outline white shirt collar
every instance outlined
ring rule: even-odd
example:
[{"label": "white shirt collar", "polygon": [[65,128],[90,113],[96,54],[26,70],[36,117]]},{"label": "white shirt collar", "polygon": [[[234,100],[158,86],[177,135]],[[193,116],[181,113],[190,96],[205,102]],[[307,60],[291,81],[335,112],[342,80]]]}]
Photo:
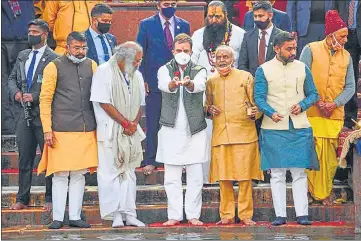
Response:
[{"label": "white shirt collar", "polygon": [[[164,26],[165,28],[165,24],[167,20],[159,13],[160,20],[163,28]],[[168,21],[169,21],[171,27],[174,27],[175,23],[175,20],[173,15]]]},{"label": "white shirt collar", "polygon": [[38,51],[39,54],[40,52],[41,56],[45,51],[47,47],[46,43],[44,46],[38,49],[32,49],[32,52],[36,51],[34,50]]},{"label": "white shirt collar", "polygon": [[[273,23],[269,28],[264,31],[266,31],[266,35],[270,36],[273,30],[274,26]],[[262,36],[262,31],[263,30],[259,29],[259,36]]]},{"label": "white shirt collar", "polygon": [[94,39],[100,35],[102,34],[100,34],[95,31],[90,27],[89,26],[89,30],[91,34],[93,39]]}]

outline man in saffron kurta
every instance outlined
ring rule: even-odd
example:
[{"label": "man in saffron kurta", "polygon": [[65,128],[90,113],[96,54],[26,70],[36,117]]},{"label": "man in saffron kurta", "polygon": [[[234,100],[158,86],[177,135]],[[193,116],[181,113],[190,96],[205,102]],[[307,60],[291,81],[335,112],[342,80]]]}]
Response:
[{"label": "man in saffron kurta", "polygon": [[[238,216],[245,225],[251,225],[255,223],[252,221],[253,213],[252,184],[252,179],[259,180],[263,180],[263,174],[260,168],[260,158],[257,133],[254,119],[259,116],[257,109],[254,105],[253,96],[253,77],[249,72],[243,71],[232,67],[234,62],[234,57],[232,48],[224,45],[217,48],[216,53],[216,59],[217,73],[212,76],[207,82],[206,95],[206,103],[205,108],[208,114],[212,116],[213,122],[212,147],[212,155],[209,178],[209,182],[213,183],[219,180],[221,201],[220,206],[220,214],[221,220],[218,224],[227,224],[235,222],[235,204],[233,188],[233,180],[238,181],[239,185],[238,204]],[[247,104],[248,106],[250,113],[247,113]]]},{"label": "man in saffron kurta", "polygon": [[338,163],[336,155],[336,151],[338,146],[338,136],[343,126],[344,114],[344,106],[354,94],[355,86],[352,60],[348,51],[344,49],[348,33],[347,25],[341,19],[337,11],[331,9],[326,15],[325,40],[311,43],[303,49],[300,59],[311,69],[315,84],[320,96],[320,100],[306,112],[312,126],[316,145],[316,149],[320,163],[320,171],[316,172],[312,171],[308,172],[309,191],[312,197],[317,200],[323,200],[324,205],[332,204],[331,197],[334,176],[336,172]]},{"label": "man in saffron kurta", "polygon": [[96,4],[104,3],[104,0],[86,0],[80,1],[76,0],[64,1],[50,1],[46,1],[46,2],[42,17],[49,25],[50,29],[53,33],[54,40],[56,41],[56,46],[55,53],[62,54],[66,53],[66,39],[69,34],[73,31],[84,32],[90,27],[91,23],[91,12],[93,8]]},{"label": "man in saffron kurta", "polygon": [[[90,99],[90,91],[93,73],[96,69],[96,62],[85,57],[87,48],[85,34],[77,32],[73,32],[68,36],[67,43],[68,53],[50,62],[44,70],[44,78],[40,98],[40,115],[43,128],[45,143],[43,154],[38,167],[38,174],[46,170],[46,176],[54,174],[52,179],[53,185],[52,200],[53,198],[53,222],[48,229],[57,229],[62,228],[67,197],[67,192],[69,187],[69,225],[74,227],[87,228],[91,226],[80,219],[85,185],[85,179],[84,175],[89,168],[96,168],[98,164],[96,136],[96,123],[92,106]],[[70,183],[68,178],[70,175]]]},{"label": "man in saffron kurta", "polygon": [[[193,44],[191,58],[194,63],[203,67],[207,70],[207,77],[210,77],[216,71],[215,66],[215,51],[218,46],[225,45],[232,47],[235,52],[234,59],[235,57],[235,68],[238,64],[238,59],[245,31],[239,27],[231,23],[228,17],[225,4],[221,1],[213,1],[208,4],[206,22],[206,26],[195,31],[192,37]],[[208,182],[211,154],[212,124],[212,119],[206,119],[207,125],[206,131],[207,133],[207,148],[206,159],[203,165],[203,180],[206,185]]]},{"label": "man in saffron kurta", "polygon": [[311,127],[305,111],[319,99],[309,68],[302,62],[295,60],[297,44],[293,36],[287,32],[281,32],[275,36],[274,49],[277,55],[273,60],[267,62],[260,66],[256,72],[255,89],[255,101],[260,110],[264,113],[264,117],[261,128],[260,135],[261,164],[262,170],[271,170],[271,186],[274,209],[277,219],[271,224],[275,226],[282,225],[287,223],[286,201],[286,172],[288,168],[292,175],[292,190],[296,213],[297,223],[304,225],[310,225],[311,223],[308,219],[307,176],[305,169],[319,169]]}]

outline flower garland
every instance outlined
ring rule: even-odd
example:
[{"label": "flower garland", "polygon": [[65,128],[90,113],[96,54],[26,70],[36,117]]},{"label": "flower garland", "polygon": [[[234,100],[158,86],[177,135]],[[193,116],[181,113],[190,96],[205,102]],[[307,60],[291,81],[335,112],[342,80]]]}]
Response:
[{"label": "flower garland", "polygon": [[[214,65],[215,67],[215,51],[218,46],[214,46],[212,43],[210,47],[207,51],[208,59],[210,65],[212,66],[211,70],[212,74],[215,70]],[[228,47],[232,33],[232,25],[228,20],[227,22],[226,31],[224,39],[221,44],[222,45],[227,45]]]}]

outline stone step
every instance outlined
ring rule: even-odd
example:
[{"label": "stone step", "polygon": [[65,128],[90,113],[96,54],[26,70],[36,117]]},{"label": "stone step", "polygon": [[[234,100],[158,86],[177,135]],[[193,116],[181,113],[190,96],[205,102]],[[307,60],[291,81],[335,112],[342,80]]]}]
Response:
[{"label": "stone step", "polygon": [[[147,176],[143,174],[142,168],[136,168],[137,185],[154,185],[159,184],[163,185],[164,181],[164,169],[160,168],[153,172],[151,175]],[[2,170],[1,179],[1,183],[2,187],[13,186],[18,186],[19,174],[17,169],[8,169]],[[41,174],[38,176],[34,168],[32,179],[32,186],[45,186],[45,174]],[[89,173],[85,174],[86,182],[86,186],[97,186],[97,174],[96,172],[92,174]],[[183,175],[184,183],[185,181],[185,175]]]},{"label": "stone step", "polygon": [[246,226],[242,224],[224,225],[217,225],[214,223],[207,223],[202,226],[192,226],[187,224],[183,224],[172,227],[163,227],[159,225],[149,225],[149,227],[139,228],[127,226],[117,229],[112,228],[108,224],[94,225],[88,229],[70,228],[66,226],[58,230],[49,230],[45,225],[28,226],[17,226],[5,228],[3,226],[1,235],[3,240],[19,240],[23,239],[36,240],[79,240],[83,239],[88,240],[315,240],[320,238],[329,240],[336,239],[344,240],[349,239],[361,240],[361,235],[355,235],[354,232],[355,227],[353,222],[314,222],[312,226],[303,226],[291,221],[286,225],[275,227],[268,222],[258,222],[253,226]]},{"label": "stone step", "polygon": [[[146,186],[137,186],[137,198],[136,205],[167,204],[167,197],[163,185],[148,185]],[[269,183],[253,187],[253,195],[254,205],[272,204],[272,195]],[[31,190],[29,207],[42,207],[45,202],[45,187],[35,186]],[[1,208],[10,208],[16,201],[16,196],[18,187],[3,187],[2,190]],[[220,199],[219,195],[220,191],[218,186],[213,186],[211,187],[203,187],[202,196],[202,200],[203,204],[212,203],[219,203]],[[83,202],[85,206],[94,206],[99,205],[98,196],[98,188],[95,186],[86,186]],[[333,201],[340,197],[343,192],[347,192],[347,202],[353,202],[352,191],[348,186],[338,186],[333,189]],[[287,205],[293,205],[292,187],[288,184],[287,189]],[[238,192],[238,187],[234,187],[235,200],[237,200]],[[183,186],[183,191],[184,193],[187,187]]]},{"label": "stone step", "polygon": [[[154,185],[158,184],[163,185],[164,183],[164,168],[160,167],[153,172],[152,175],[146,176],[143,173],[143,168],[136,168],[137,185]],[[17,169],[10,169],[2,169],[1,178],[1,184],[4,188],[4,186],[18,186],[19,170]],[[32,186],[45,186],[45,175],[43,174],[37,175],[35,167],[33,171],[32,182]],[[97,186],[97,174],[96,172],[92,174],[88,173],[85,175],[86,181],[86,186]],[[264,173],[264,181],[259,181],[259,183],[264,184],[270,184],[270,174]],[[292,183],[292,178],[291,173],[287,170],[286,181],[288,183]],[[182,178],[182,182],[186,184],[186,173],[183,173]]]},{"label": "stone step", "polygon": [[[2,228],[7,227],[12,227],[20,225],[46,225],[50,223],[52,219],[51,214],[40,207],[35,207],[24,210],[16,210],[2,209]],[[346,204],[330,206],[316,205],[309,207],[309,215],[311,220],[324,222],[337,221],[354,222],[354,206],[351,202]],[[167,205],[137,205],[137,215],[140,220],[147,224],[162,222],[167,220]],[[272,204],[260,204],[254,206],[254,214],[253,219],[256,221],[273,221],[275,216]],[[89,224],[104,224],[111,225],[111,221],[105,221],[100,218],[99,206],[83,206],[83,217]],[[213,223],[219,221],[219,204],[212,204],[204,204],[202,207],[201,220],[207,223]],[[295,211],[293,206],[287,206],[288,221],[296,221]],[[66,213],[64,222],[67,223],[68,218]]]}]

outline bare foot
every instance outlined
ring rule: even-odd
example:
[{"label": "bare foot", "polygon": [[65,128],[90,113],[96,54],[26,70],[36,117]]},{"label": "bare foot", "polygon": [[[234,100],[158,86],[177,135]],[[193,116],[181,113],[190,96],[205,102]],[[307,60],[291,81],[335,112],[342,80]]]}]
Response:
[{"label": "bare foot", "polygon": [[166,222],[162,224],[164,225],[162,226],[174,226],[180,224],[180,222],[176,220],[171,219]]},{"label": "bare foot", "polygon": [[221,219],[220,221],[215,224],[218,225],[223,225],[232,224],[235,222],[228,219]]},{"label": "bare foot", "polygon": [[45,211],[50,212],[52,211],[52,203],[50,202],[46,202],[43,207],[43,210],[47,210]]},{"label": "bare foot", "polygon": [[194,219],[196,218],[188,220],[188,223],[192,225],[199,226],[205,224],[198,219]]},{"label": "bare foot", "polygon": [[27,206],[19,202],[15,203],[10,209],[15,210],[20,210],[25,209],[29,206]]},{"label": "bare foot", "polygon": [[331,195],[330,196],[323,200],[322,203],[324,206],[332,206],[333,204],[332,198]]},{"label": "bare foot", "polygon": [[241,220],[245,225],[250,226],[254,225],[257,223],[250,219],[243,219],[245,220]]}]

